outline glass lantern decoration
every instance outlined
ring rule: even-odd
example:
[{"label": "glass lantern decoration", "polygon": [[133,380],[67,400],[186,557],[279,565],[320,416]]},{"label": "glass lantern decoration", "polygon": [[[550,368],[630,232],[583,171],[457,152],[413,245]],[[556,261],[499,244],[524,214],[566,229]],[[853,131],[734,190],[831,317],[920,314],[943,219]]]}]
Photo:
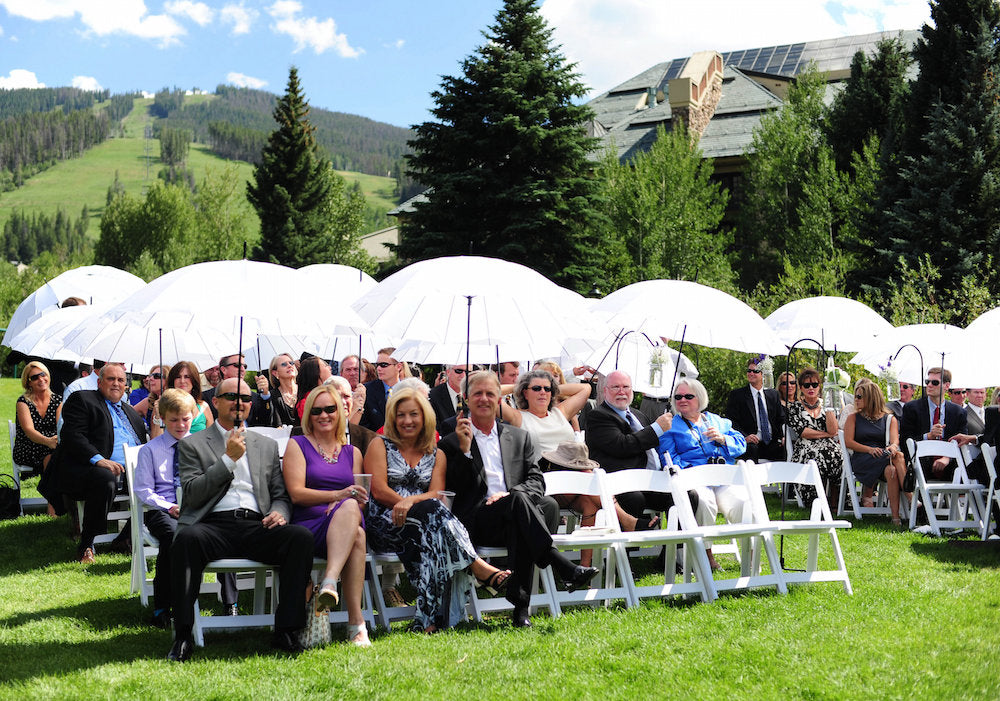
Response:
[{"label": "glass lantern decoration", "polygon": [[763,387],[767,389],[774,389],[774,378],[773,380],[774,362],[770,356],[765,355],[761,355],[757,363],[757,368],[761,371],[762,375]]},{"label": "glass lantern decoration", "polygon": [[851,386],[851,379],[848,373],[834,364],[833,356],[827,358],[827,366],[824,373],[823,390],[823,404],[825,410],[832,410],[839,415],[845,406],[844,392]]},{"label": "glass lantern decoration", "polygon": [[889,402],[900,400],[900,385],[898,376],[894,368],[891,367],[891,358],[885,366],[879,365],[879,373],[877,377],[879,381],[885,388],[886,401]]},{"label": "glass lantern decoration", "polygon": [[666,362],[666,346],[656,346],[651,351],[649,357],[649,386],[656,388],[661,388],[663,384],[664,367]]}]

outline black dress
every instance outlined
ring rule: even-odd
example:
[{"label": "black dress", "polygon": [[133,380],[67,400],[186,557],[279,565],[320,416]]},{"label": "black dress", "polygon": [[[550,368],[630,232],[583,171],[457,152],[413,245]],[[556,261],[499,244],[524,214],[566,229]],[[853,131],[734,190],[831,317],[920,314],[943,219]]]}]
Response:
[{"label": "black dress", "polygon": [[[13,448],[13,459],[15,464],[32,467],[36,473],[41,470],[43,458],[52,453],[53,449],[35,442],[28,438],[18,421],[16,428],[15,442]],[[34,425],[35,430],[48,437],[56,436],[56,418],[58,408],[63,400],[60,395],[52,393],[46,413],[43,417],[33,402],[23,395],[18,398],[17,402],[27,405]]]},{"label": "black dress", "polygon": [[[855,452],[851,456],[851,465],[855,478],[867,487],[874,487],[879,480],[884,478],[885,469],[889,462],[889,456],[885,453],[879,457],[866,453]],[[885,448],[887,444],[886,437],[887,422],[892,418],[891,414],[883,415],[878,421],[873,422],[859,413],[855,413],[855,441],[868,447],[879,448]]]}]

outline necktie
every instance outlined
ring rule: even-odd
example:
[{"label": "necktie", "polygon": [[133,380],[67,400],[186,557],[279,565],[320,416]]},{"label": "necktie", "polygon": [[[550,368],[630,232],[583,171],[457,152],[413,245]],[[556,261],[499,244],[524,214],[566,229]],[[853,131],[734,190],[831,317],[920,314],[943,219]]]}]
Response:
[{"label": "necktie", "polygon": [[180,486],[179,473],[179,452],[176,448],[176,444],[175,444],[172,463],[173,469],[173,482],[175,490],[179,490]]},{"label": "necktie", "polygon": [[[646,468],[652,470],[659,470],[660,468],[659,456],[655,449],[649,449],[646,451],[647,457],[647,463]],[[639,431],[643,429],[642,425],[634,415],[629,410],[626,414],[628,422],[634,431]]]},{"label": "necktie", "polygon": [[763,400],[762,392],[757,392],[758,417],[762,443],[769,444],[771,440],[771,432],[767,414]]},{"label": "necktie", "polygon": [[935,405],[932,424],[938,424],[940,421],[940,407]]},{"label": "necktie", "polygon": [[141,444],[132,426],[120,404],[112,404],[113,407],[125,430],[130,437],[130,445],[136,446]]}]

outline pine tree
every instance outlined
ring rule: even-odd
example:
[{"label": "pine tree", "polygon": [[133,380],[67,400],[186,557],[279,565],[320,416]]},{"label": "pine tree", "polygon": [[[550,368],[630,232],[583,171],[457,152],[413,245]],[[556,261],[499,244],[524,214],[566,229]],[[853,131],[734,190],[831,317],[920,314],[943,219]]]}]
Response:
[{"label": "pine tree", "polygon": [[416,138],[409,142],[415,153],[407,157],[411,177],[428,187],[427,198],[404,223],[398,254],[404,262],[446,255],[471,254],[498,257],[526,264],[561,284],[581,290],[589,289],[597,280],[592,233],[602,217],[595,206],[597,185],[588,155],[597,143],[584,132],[591,113],[588,107],[572,103],[586,92],[573,68],[551,43],[552,32],[540,15],[536,0],[506,0],[485,37],[487,41],[462,63],[462,76],[444,78],[440,89],[433,93],[435,121],[415,125]]},{"label": "pine tree", "polygon": [[256,210],[261,222],[261,238],[255,254],[256,259],[298,267],[317,262],[329,262],[302,257],[302,252],[312,248],[311,239],[321,234],[325,226],[321,207],[330,195],[330,182],[326,175],[328,164],[318,153],[313,133],[314,129],[308,120],[309,106],[301,89],[296,68],[291,67],[286,92],[274,109],[274,118],[280,127],[271,133],[258,165],[254,169],[253,182],[248,184],[247,197]]}]

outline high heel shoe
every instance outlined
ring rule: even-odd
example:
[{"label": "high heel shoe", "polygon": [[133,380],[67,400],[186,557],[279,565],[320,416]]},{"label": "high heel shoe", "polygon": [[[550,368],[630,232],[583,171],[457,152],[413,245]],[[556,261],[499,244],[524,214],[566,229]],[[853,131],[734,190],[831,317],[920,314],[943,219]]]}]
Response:
[{"label": "high heel shoe", "polygon": [[[365,623],[359,624],[347,624],[347,631],[348,641],[356,646],[366,648],[371,647],[371,643],[368,637],[368,631]],[[359,634],[362,637],[358,638]]]},{"label": "high heel shoe", "polygon": [[476,578],[478,585],[486,589],[491,595],[495,596],[506,588],[511,572],[510,570],[497,570],[485,579]]},{"label": "high heel shoe", "polygon": [[332,579],[324,579],[322,583],[321,588],[317,596],[317,608],[321,610],[329,610],[335,608],[339,605],[339,596],[336,590],[336,580]]}]

